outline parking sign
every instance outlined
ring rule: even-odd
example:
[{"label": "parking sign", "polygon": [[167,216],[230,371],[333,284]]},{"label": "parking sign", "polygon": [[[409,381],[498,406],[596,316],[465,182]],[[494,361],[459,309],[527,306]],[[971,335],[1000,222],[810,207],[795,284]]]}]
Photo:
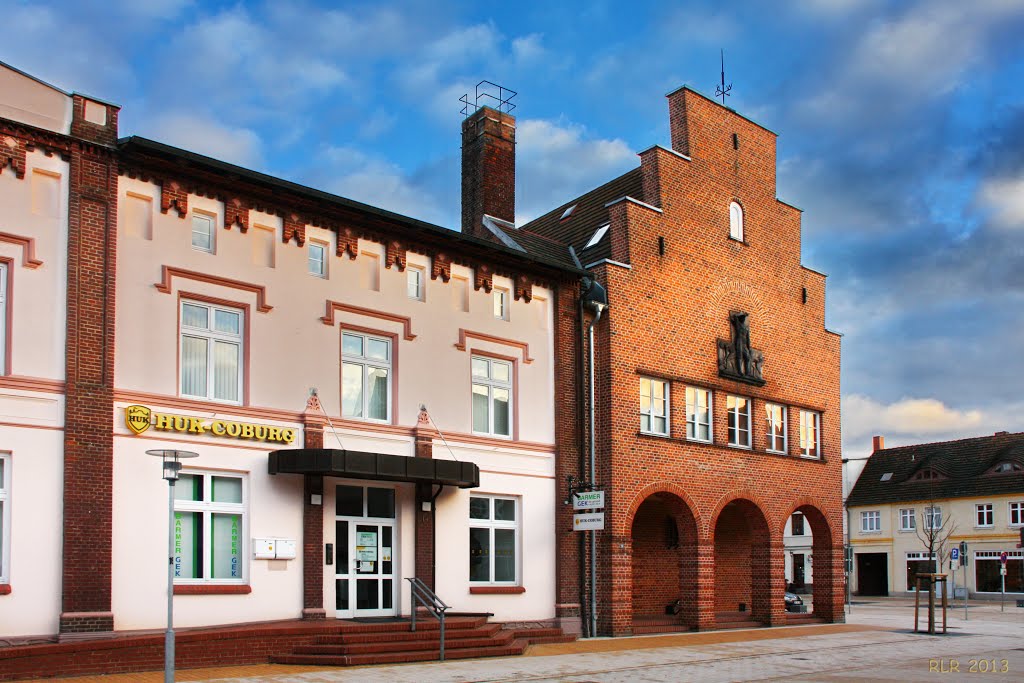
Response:
[{"label": "parking sign", "polygon": [[957,546],[951,549],[951,555],[950,557],[951,561],[958,561],[960,557],[960,550]]}]

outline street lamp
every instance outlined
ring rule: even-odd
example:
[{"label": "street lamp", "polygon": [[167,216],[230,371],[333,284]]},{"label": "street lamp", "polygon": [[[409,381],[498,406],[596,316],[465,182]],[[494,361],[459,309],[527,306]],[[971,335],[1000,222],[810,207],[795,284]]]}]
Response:
[{"label": "street lamp", "polygon": [[174,683],[175,655],[175,644],[173,626],[173,585],[174,563],[174,488],[182,466],[181,459],[198,457],[198,453],[171,449],[155,449],[145,451],[150,455],[163,458],[163,478],[169,483],[168,511],[169,519],[167,593],[167,628],[165,638],[165,670],[164,679],[165,683]]}]

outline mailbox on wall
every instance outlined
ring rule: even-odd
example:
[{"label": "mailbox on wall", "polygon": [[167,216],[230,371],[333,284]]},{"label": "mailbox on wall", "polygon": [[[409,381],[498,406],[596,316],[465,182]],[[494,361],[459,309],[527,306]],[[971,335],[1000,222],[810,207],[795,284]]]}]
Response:
[{"label": "mailbox on wall", "polygon": [[275,559],[296,559],[296,541],[292,539],[276,539],[276,548]]},{"label": "mailbox on wall", "polygon": [[279,559],[285,560],[296,559],[297,555],[297,540],[291,539],[253,538],[253,555],[254,559],[266,559],[268,560]]}]

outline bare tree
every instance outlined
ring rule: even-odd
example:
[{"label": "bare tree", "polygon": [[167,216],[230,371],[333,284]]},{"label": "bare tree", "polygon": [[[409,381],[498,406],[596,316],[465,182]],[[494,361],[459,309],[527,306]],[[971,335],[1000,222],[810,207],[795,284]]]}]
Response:
[{"label": "bare tree", "polygon": [[[933,574],[941,573],[941,568],[949,553],[950,539],[957,527],[951,515],[943,515],[941,509],[935,500],[930,500],[920,511],[920,523],[914,526],[915,534],[927,551],[929,560],[933,561]],[[928,598],[928,633],[935,634],[935,585],[934,581],[929,581]]]}]

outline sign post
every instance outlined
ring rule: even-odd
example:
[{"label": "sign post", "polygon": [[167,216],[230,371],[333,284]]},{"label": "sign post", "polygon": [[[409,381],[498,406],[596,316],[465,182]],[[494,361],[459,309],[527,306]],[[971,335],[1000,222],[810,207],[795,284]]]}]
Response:
[{"label": "sign post", "polygon": [[1008,559],[1008,555],[1006,551],[1002,551],[1000,554],[1000,559],[1001,567],[1000,571],[1001,575],[1001,612],[1005,611],[1005,579],[1007,571],[1006,566]]},{"label": "sign post", "polygon": [[960,564],[965,568],[964,575],[964,586],[965,592],[964,599],[965,621],[968,621],[968,582],[967,577],[968,555],[968,544],[962,540],[959,546],[960,556]]}]

